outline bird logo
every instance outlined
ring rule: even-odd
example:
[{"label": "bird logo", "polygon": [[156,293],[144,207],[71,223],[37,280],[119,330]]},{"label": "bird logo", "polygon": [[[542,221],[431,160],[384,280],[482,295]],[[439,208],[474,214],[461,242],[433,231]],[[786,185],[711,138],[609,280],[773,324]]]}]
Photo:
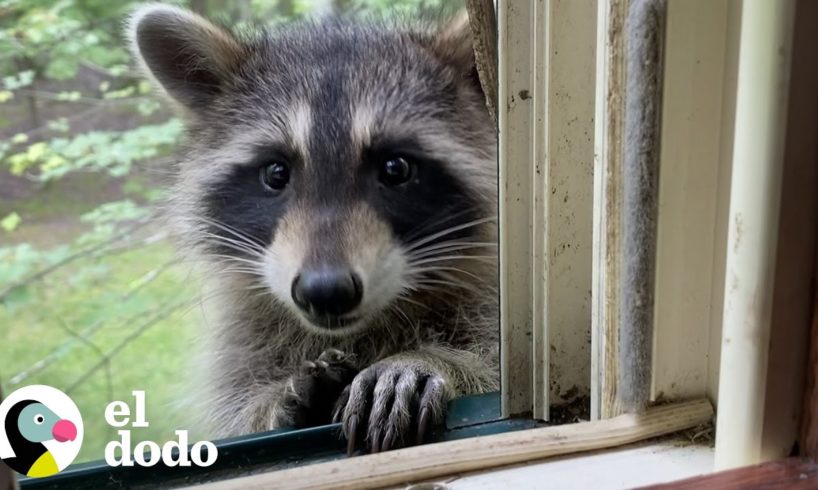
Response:
[{"label": "bird logo", "polygon": [[83,426],[79,410],[69,397],[55,388],[43,385],[34,385],[22,388],[12,393],[0,405],[0,458],[12,469],[26,476],[37,478],[50,476],[58,473],[64,469],[76,458],[82,442]]}]

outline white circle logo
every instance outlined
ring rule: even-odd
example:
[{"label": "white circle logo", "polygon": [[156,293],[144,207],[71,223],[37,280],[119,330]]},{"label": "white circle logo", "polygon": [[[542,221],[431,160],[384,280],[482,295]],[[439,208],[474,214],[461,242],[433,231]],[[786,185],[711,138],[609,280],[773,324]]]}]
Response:
[{"label": "white circle logo", "polygon": [[0,405],[0,458],[13,470],[30,477],[47,477],[60,472],[70,465],[77,456],[80,450],[84,432],[83,422],[79,410],[73,400],[60,390],[46,385],[30,385],[12,392]]}]

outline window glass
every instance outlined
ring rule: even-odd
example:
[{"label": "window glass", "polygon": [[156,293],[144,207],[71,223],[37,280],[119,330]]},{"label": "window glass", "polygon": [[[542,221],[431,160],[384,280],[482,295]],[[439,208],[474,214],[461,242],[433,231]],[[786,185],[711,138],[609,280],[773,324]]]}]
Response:
[{"label": "window glass", "polygon": [[[442,422],[447,402],[458,396],[499,390],[496,263],[496,138],[474,64],[469,28],[459,0],[269,0],[168,2],[140,8],[138,1],[14,1],[0,19],[0,381],[6,397],[29,385],[49,385],[69,395],[83,416],[82,443],[75,461],[101,460],[110,442],[123,440],[122,429],[130,430],[131,442],[181,440],[174,431],[184,428],[191,443],[287,427],[312,427],[338,420],[358,451],[382,450],[416,443]],[[80,438],[76,423],[74,435],[54,430],[47,441]],[[336,12],[342,20],[319,20]]]}]

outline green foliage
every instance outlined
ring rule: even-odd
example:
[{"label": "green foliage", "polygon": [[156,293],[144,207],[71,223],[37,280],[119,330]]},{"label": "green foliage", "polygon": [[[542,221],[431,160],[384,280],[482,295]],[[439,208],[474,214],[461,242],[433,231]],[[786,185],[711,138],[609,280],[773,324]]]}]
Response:
[{"label": "green foliage", "polygon": [[163,153],[181,137],[182,125],[178,119],[171,119],[164,123],[155,125],[146,125],[125,131],[92,131],[67,138],[63,137],[38,142],[30,145],[22,151],[7,157],[12,175],[19,176],[35,167],[36,172],[32,177],[38,180],[46,181],[60,178],[71,172],[80,171],[103,171],[114,177],[123,177],[129,173],[134,162],[155,157]]},{"label": "green foliage", "polygon": [[4,217],[0,222],[0,227],[4,229],[5,231],[10,232],[14,231],[20,223],[21,219],[18,213],[13,212]]},{"label": "green foliage", "polygon": [[[172,436],[174,428],[184,428],[189,417],[177,412],[194,332],[203,321],[191,302],[196,292],[187,276],[187,264],[178,264],[161,230],[151,222],[152,204],[162,196],[157,176],[166,173],[172,149],[182,138],[182,123],[168,111],[168,106],[133,69],[121,33],[122,20],[136,2],[125,0],[0,0],[0,194],[0,224],[0,382],[6,392],[31,383],[49,384],[69,392],[85,416],[86,432],[81,459],[101,459],[105,443],[116,435],[104,422],[102,411],[110,400],[127,398],[133,389],[147,390],[149,415],[161,412],[164,416],[152,418],[150,431],[134,437],[162,441]],[[241,25],[260,18],[272,24],[306,15],[320,2],[307,0],[182,0],[174,2],[224,22]],[[380,14],[449,14],[463,3],[458,0],[331,0],[320,5]]]}]

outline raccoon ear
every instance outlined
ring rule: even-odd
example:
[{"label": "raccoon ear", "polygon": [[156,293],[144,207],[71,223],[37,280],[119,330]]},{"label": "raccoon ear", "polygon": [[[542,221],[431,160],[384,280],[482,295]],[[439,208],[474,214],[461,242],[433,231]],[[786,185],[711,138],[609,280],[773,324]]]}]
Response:
[{"label": "raccoon ear", "polygon": [[435,55],[454,69],[466,82],[471,84],[478,92],[483,93],[475,60],[473,36],[467,10],[462,9],[446,24],[441,28],[433,38],[431,48]]},{"label": "raccoon ear", "polygon": [[149,4],[134,11],[127,24],[126,31],[132,52],[144,71],[171,97],[186,107],[193,110],[206,108],[222,90],[243,57],[243,46],[232,34],[187,10],[165,5]]},{"label": "raccoon ear", "polygon": [[467,11],[463,8],[446,24],[436,34],[432,42],[432,49],[436,56],[463,74],[470,74],[475,68],[475,61],[472,32]]}]

